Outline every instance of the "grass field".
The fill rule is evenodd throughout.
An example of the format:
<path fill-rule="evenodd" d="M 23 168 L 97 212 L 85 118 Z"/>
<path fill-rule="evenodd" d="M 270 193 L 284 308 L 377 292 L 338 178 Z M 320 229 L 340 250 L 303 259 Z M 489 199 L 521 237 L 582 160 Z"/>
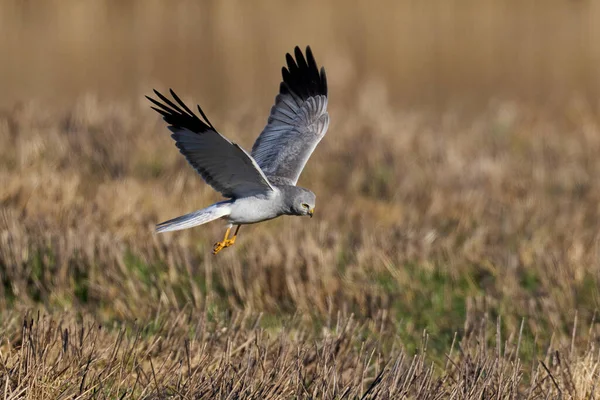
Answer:
<path fill-rule="evenodd" d="M 411 29 L 437 15 L 443 41 L 419 51 L 419 40 L 392 42 L 397 50 L 389 55 L 376 34 L 353 46 L 327 31 L 311 32 L 317 61 L 326 65 L 331 84 L 330 131 L 310 160 L 299 182 L 318 194 L 314 219 L 286 217 L 241 229 L 236 245 L 213 257 L 212 244 L 223 236 L 222 223 L 170 234 L 154 235 L 154 224 L 200 208 L 219 198 L 179 155 L 163 123 L 142 98 L 153 87 L 173 86 L 189 104 L 201 103 L 217 129 L 248 149 L 263 126 L 276 89 L 287 40 L 300 40 L 300 22 L 290 23 L 287 39 L 277 37 L 271 50 L 264 44 L 259 13 L 243 18 L 259 49 L 252 59 L 229 18 L 217 18 L 206 30 L 223 39 L 223 53 L 214 43 L 185 59 L 199 38 L 185 7 L 166 12 L 155 2 L 135 24 L 69 25 L 51 9 L 32 11 L 6 0 L 0 15 L 20 37 L 35 48 L 37 35 L 46 34 L 58 53 L 73 56 L 73 63 L 51 57 L 45 76 L 33 58 L 10 46 L 13 56 L 30 60 L 20 73 L 14 57 L 3 64 L 0 124 L 0 395 L 7 399 L 159 398 L 364 399 L 598 398 L 600 271 L 600 119 L 594 98 L 598 92 L 593 41 L 582 43 L 580 37 L 594 38 L 594 3 L 576 2 L 568 19 L 551 7 L 539 16 L 531 6 L 516 23 L 510 10 L 489 5 L 436 13 L 399 1 L 401 12 L 416 17 Z M 462 36 L 446 16 L 455 14 L 467 22 L 470 15 L 493 15 L 496 24 L 517 29 L 537 20 L 526 44 L 515 44 L 492 30 L 483 38 L 497 45 L 498 56 L 474 39 L 470 46 L 455 45 L 460 56 L 435 53 Z M 182 22 L 181 47 L 175 47 L 174 63 L 130 64 L 131 60 L 153 60 L 170 49 L 161 29 L 152 30 L 146 39 L 131 34 L 159 17 Z M 352 21 L 361 12 L 374 27 L 375 13 L 359 7 L 334 18 L 334 5 L 317 18 L 334 21 L 341 34 L 355 31 Z M 76 6 L 72 1 L 69 15 L 109 15 L 113 9 L 136 14 L 142 8 Z M 495 57 L 525 54 L 533 47 L 548 55 L 516 60 L 519 67 L 502 74 Z M 535 75 L 536 67 L 561 59 L 556 70 Z M 394 18 L 381 22 L 381 32 L 396 33 Z M 559 29 L 542 28 L 545 22 L 563 21 Z M 90 87 L 77 71 L 82 68 L 89 74 Z M 92 64 L 114 59 L 105 70 Z M 109 51 L 113 38 L 128 38 Z M 273 15 L 284 15 L 288 8 L 270 10 Z M 211 58 L 200 74 L 201 57 Z M 140 48 L 139 54 L 129 54 L 131 43 Z"/>
<path fill-rule="evenodd" d="M 484 397 L 518 393 L 539 396 L 560 391 L 585 399 L 595 390 L 597 363 L 595 311 L 598 307 L 598 235 L 600 143 L 597 121 L 583 106 L 573 105 L 560 116 L 506 102 L 476 116 L 395 111 L 372 88 L 364 87 L 365 98 L 350 108 L 330 107 L 336 120 L 302 176 L 318 194 L 317 216 L 311 220 L 290 217 L 242 229 L 238 244 L 215 257 L 209 251 L 224 230 L 220 223 L 175 234 L 153 235 L 153 224 L 200 207 L 217 198 L 177 153 L 162 123 L 147 107 L 99 102 L 88 96 L 67 112 L 53 112 L 33 102 L 3 115 L 0 124 L 2 207 L 0 236 L 2 333 L 2 381 L 8 397 L 24 393 L 31 398 L 97 394 L 101 397 L 172 395 L 228 397 L 224 393 L 270 398 L 358 396 L 371 390 L 381 396 L 403 393 L 462 398 L 485 392 Z M 216 125 L 249 148 L 252 140 L 241 131 L 257 132 L 264 121 L 250 112 L 227 115 Z"/>

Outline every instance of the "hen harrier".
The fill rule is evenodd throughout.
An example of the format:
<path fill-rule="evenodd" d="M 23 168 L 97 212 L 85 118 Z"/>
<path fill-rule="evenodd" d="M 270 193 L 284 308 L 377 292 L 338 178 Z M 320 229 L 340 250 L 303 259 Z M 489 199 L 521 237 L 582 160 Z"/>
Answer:
<path fill-rule="evenodd" d="M 202 119 L 195 115 L 171 89 L 170 93 L 176 104 L 154 89 L 161 102 L 146 96 L 156 107 L 151 107 L 163 116 L 180 151 L 206 182 L 228 199 L 212 205 L 206 208 L 162 223 L 157 226 L 157 232 L 166 232 L 188 228 L 222 218 L 227 221 L 227 228 L 223 240 L 214 244 L 213 255 L 234 244 L 241 225 L 256 223 L 284 215 L 313 216 L 315 204 L 315 194 L 309 190 L 296 186 L 299 176 L 312 152 L 326 133 L 329 122 L 327 107 L 327 82 L 324 68 L 318 69 L 310 47 L 306 47 L 306 59 L 299 47 L 295 47 L 295 58 L 286 53 L 287 68 L 282 68 L 283 78 L 266 126 L 253 145 L 251 154 L 219 134 L 198 105 L 198 110 Z M 228 238 L 233 225 L 237 225 L 234 235 Z"/>

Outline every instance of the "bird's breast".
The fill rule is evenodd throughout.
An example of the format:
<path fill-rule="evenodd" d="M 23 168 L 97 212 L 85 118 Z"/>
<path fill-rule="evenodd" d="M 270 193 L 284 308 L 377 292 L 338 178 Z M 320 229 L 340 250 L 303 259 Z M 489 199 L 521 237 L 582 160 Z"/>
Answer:
<path fill-rule="evenodd" d="M 251 224 L 275 218 L 283 214 L 277 197 L 267 198 L 269 197 L 251 197 L 247 198 L 235 199 L 231 205 L 231 213 L 228 218 L 230 223 L 237 224 Z"/>

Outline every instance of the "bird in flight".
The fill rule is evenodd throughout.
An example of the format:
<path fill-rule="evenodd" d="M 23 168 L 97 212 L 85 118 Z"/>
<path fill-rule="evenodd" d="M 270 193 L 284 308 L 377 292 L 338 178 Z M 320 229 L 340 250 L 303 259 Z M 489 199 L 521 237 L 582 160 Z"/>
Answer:
<path fill-rule="evenodd" d="M 298 46 L 293 55 L 286 54 L 287 67 L 282 68 L 282 81 L 266 125 L 254 144 L 250 154 L 218 132 L 198 105 L 199 118 L 171 89 L 170 93 L 175 103 L 154 89 L 159 100 L 146 96 L 153 104 L 152 108 L 160 114 L 166 122 L 178 149 L 206 182 L 227 199 L 200 210 L 184 215 L 157 225 L 157 232 L 166 232 L 189 228 L 223 218 L 227 223 L 224 239 L 213 246 L 213 255 L 234 244 L 241 225 L 257 223 L 284 215 L 313 216 L 316 196 L 312 191 L 296 186 L 300 174 L 310 156 L 327 131 L 329 120 L 327 109 L 327 82 L 324 68 L 318 68 L 310 47 L 306 47 L 306 57 Z M 230 238 L 230 232 L 235 224 L 235 233 Z"/>

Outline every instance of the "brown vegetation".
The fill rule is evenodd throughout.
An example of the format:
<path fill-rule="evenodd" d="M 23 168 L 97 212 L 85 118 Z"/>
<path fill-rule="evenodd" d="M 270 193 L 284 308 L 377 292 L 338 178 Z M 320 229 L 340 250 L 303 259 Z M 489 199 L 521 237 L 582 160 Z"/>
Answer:
<path fill-rule="evenodd" d="M 377 37 L 352 41 L 327 33 L 327 24 L 318 24 L 317 31 L 300 37 L 301 16 L 288 22 L 281 16 L 292 11 L 282 6 L 269 11 L 289 35 L 273 37 L 273 48 L 258 39 L 274 29 L 255 11 L 243 8 L 258 48 L 246 46 L 230 18 L 216 18 L 210 26 L 192 24 L 189 1 L 174 8 L 128 3 L 138 22 L 103 25 L 128 8 L 64 6 L 76 15 L 98 15 L 97 27 L 76 24 L 52 8 L 32 11 L 6 0 L 0 17 L 24 15 L 7 20 L 23 36 L 55 32 L 57 49 L 80 57 L 60 62 L 50 56 L 48 73 L 43 77 L 34 61 L 19 74 L 14 59 L 1 65 L 0 81 L 6 86 L 0 120 L 0 394 L 6 398 L 400 398 L 593 398 L 599 396 L 596 310 L 599 302 L 600 122 L 592 100 L 597 80 L 583 65 L 594 58 L 593 46 L 581 45 L 576 56 L 549 75 L 522 72 L 567 57 L 582 36 L 594 37 L 592 2 L 576 2 L 572 19 L 556 16 L 550 7 L 534 20 L 535 9 L 526 8 L 535 24 L 526 43 L 515 44 L 492 29 L 486 37 L 503 54 L 526 54 L 519 45 L 542 49 L 539 56 L 500 76 L 494 53 L 486 58 L 474 35 L 468 47 L 454 46 L 472 58 L 437 54 L 453 36 L 437 33 L 441 41 L 429 47 L 398 39 L 391 52 Z M 142 99 L 156 79 L 176 88 L 189 103 L 201 102 L 216 128 L 248 149 L 263 125 L 277 85 L 284 51 L 310 40 L 319 62 L 326 64 L 331 83 L 331 129 L 307 165 L 300 182 L 318 194 L 315 219 L 283 218 L 242 229 L 236 245 L 214 257 L 209 250 L 224 231 L 219 222 L 174 234 L 154 235 L 154 224 L 202 207 L 219 198 L 181 158 L 162 122 Z M 439 17 L 442 28 L 461 37 L 447 16 L 494 15 L 492 21 L 513 28 L 510 9 L 483 3 L 472 10 L 418 7 L 398 2 L 420 22 Z M 336 30 L 350 34 L 360 14 L 384 32 L 397 33 L 389 16 L 378 26 L 370 9 L 330 7 L 314 18 L 335 21 Z M 177 35 L 167 21 L 152 31 L 139 28 L 159 17 L 183 24 Z M 402 90 L 416 95 L 419 83 L 424 91 L 411 107 L 402 106 Z M 464 91 L 453 98 L 453 88 L 471 88 L 475 102 L 465 103 Z M 236 3 L 223 2 L 214 13 L 234 13 Z M 63 85 L 66 89 L 51 106 L 43 100 Z M 471 106 L 492 93 L 514 100 L 493 100 Z M 144 73 L 143 60 L 155 60 L 171 54 Z M 123 38 L 122 48 L 106 50 L 114 38 Z M 541 20 L 559 24 L 560 28 L 543 30 Z M 417 68 L 425 59 L 438 66 L 430 70 Z M 122 57 L 103 72 L 100 59 L 118 60 Z M 135 42 L 127 29 L 149 36 Z M 74 71 L 82 66 L 88 71 L 85 80 Z M 25 76 L 36 78 L 19 92 Z M 73 25 L 82 29 L 79 35 L 67 34 Z M 17 57 L 25 57 L 20 49 L 8 48 Z M 129 55 L 133 42 L 141 49 Z M 49 29 L 60 25 L 62 35 Z"/>

